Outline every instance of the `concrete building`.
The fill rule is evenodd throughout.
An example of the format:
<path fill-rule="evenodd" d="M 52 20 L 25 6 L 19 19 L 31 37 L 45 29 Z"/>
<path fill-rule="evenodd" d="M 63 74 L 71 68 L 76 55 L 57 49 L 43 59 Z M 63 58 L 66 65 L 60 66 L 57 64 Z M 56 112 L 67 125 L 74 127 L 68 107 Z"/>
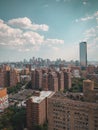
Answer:
<path fill-rule="evenodd" d="M 84 68 L 87 67 L 87 43 L 85 42 L 81 42 L 80 45 L 80 66 Z"/>
<path fill-rule="evenodd" d="M 37 124 L 38 125 L 43 125 L 47 120 L 48 115 L 46 114 L 48 114 L 47 111 L 48 107 L 47 102 L 47 98 L 52 96 L 54 93 L 51 91 L 44 91 L 38 92 L 40 91 L 36 91 L 32 94 L 34 95 L 28 100 L 27 99 L 27 104 L 26 108 L 27 112 L 27 126 L 28 130 L 34 130 Z"/>
<path fill-rule="evenodd" d="M 0 88 L 0 112 L 3 112 L 6 107 L 7 109 L 8 105 L 8 100 L 7 89 L 5 88 Z"/>

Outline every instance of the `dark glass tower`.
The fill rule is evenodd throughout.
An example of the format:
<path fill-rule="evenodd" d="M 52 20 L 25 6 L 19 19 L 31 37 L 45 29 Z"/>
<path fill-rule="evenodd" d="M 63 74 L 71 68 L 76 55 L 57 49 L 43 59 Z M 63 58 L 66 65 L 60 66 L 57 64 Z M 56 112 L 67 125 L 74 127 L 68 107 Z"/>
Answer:
<path fill-rule="evenodd" d="M 87 65 L 87 43 L 85 42 L 81 42 L 80 45 L 80 66 L 82 67 L 86 67 Z"/>

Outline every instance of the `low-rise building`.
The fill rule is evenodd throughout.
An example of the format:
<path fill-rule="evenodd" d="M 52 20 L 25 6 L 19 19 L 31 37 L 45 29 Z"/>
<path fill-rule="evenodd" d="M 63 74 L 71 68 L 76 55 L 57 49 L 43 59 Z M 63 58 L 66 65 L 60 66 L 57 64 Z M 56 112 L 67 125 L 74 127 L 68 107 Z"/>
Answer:
<path fill-rule="evenodd" d="M 0 112 L 3 112 L 5 108 L 7 108 L 9 104 L 8 105 L 8 100 L 7 89 L 5 88 L 0 88 Z"/>

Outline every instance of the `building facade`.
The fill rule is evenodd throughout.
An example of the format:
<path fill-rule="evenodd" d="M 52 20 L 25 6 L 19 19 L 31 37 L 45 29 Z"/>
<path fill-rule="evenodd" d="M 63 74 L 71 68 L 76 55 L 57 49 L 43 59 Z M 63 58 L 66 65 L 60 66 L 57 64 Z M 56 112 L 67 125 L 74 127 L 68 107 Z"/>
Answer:
<path fill-rule="evenodd" d="M 54 91 L 58 91 L 58 78 L 56 73 L 54 72 L 49 72 L 48 77 L 48 90 Z"/>
<path fill-rule="evenodd" d="M 42 70 L 40 69 L 36 69 L 32 71 L 32 79 L 31 77 L 32 81 L 32 88 L 34 89 L 38 89 L 42 88 Z"/>
<path fill-rule="evenodd" d="M 67 89 L 71 88 L 72 83 L 71 80 L 71 73 L 68 68 L 68 70 L 64 70 L 66 69 L 60 71 L 56 71 L 54 68 L 54 70 L 49 68 L 50 69 L 46 68 L 48 69 L 39 69 L 41 70 L 37 69 L 33 70 L 31 76 L 32 74 L 31 78 L 32 84 L 32 89 L 37 90 L 39 90 L 41 88 L 43 90 L 58 91 L 64 91 L 64 89 L 69 88 Z"/>
<path fill-rule="evenodd" d="M 69 72 L 64 71 L 63 74 L 64 72 L 64 89 L 70 89 L 72 84 L 71 79 L 71 73 Z"/>
<path fill-rule="evenodd" d="M 48 99 L 48 130 L 98 130 L 98 90 L 94 90 L 94 86 L 93 82 L 89 80 L 85 80 L 83 83 L 83 92 L 82 97 L 83 97 L 82 99 L 80 94 L 80 96 L 76 94 L 75 95 L 77 96 L 73 96 L 68 93 L 69 94 L 59 93 L 55 93 L 52 97 Z"/>
<path fill-rule="evenodd" d="M 97 130 L 98 128 L 98 104 L 92 103 L 84 102 L 68 99 L 61 95 L 56 96 L 51 98 L 48 103 L 49 107 L 48 112 L 48 130 Z"/>
<path fill-rule="evenodd" d="M 13 69 L 8 66 L 5 66 L 1 68 L 0 71 L 0 86 L 2 87 L 6 87 L 4 86 L 8 87 L 12 87 L 16 85 L 19 81 L 18 79 L 19 79 L 18 71 L 15 69 Z"/>
<path fill-rule="evenodd" d="M 84 96 L 84 100 L 88 102 L 93 102 L 98 103 L 98 89 L 94 88 L 94 82 L 90 80 L 84 80 L 83 83 L 83 90 Z"/>
<path fill-rule="evenodd" d="M 48 107 L 47 102 L 47 98 L 53 95 L 54 93 L 51 91 L 44 91 L 38 92 L 40 91 L 34 91 L 33 96 L 29 99 L 28 99 L 26 104 L 27 104 L 26 108 L 27 112 L 26 116 L 27 118 L 27 126 L 28 130 L 35 130 L 36 128 L 37 127 L 35 126 L 42 125 L 47 121 L 48 113 L 47 111 Z"/>

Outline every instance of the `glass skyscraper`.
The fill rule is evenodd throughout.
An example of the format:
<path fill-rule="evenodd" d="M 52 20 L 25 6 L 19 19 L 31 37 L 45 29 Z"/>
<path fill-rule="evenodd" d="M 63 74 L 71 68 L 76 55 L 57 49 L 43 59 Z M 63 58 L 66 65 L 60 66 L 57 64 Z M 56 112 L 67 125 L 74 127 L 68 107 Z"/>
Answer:
<path fill-rule="evenodd" d="M 81 42 L 80 45 L 80 66 L 82 67 L 86 67 L 87 65 L 87 43 L 85 42 Z"/>

